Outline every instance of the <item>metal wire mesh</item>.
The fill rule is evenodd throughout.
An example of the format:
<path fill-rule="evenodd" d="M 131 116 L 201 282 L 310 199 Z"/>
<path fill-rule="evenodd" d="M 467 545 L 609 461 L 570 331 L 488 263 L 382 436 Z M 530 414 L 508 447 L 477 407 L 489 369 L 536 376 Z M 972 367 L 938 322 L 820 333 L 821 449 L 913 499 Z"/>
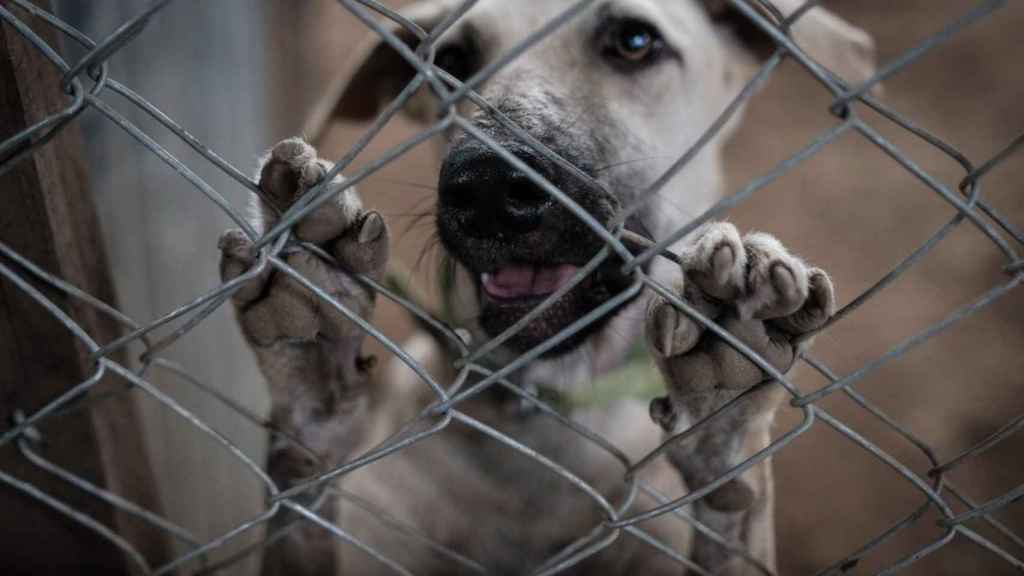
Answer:
<path fill-rule="evenodd" d="M 329 486 L 330 481 L 431 437 L 454 423 L 465 425 L 536 461 L 591 498 L 605 512 L 603 523 L 536 569 L 547 575 L 568 569 L 611 544 L 621 533 L 636 538 L 695 573 L 707 573 L 679 552 L 644 531 L 645 520 L 671 514 L 683 523 L 697 524 L 684 508 L 810 431 L 815 422 L 825 423 L 890 468 L 921 495 L 920 508 L 819 573 L 843 573 L 872 551 L 933 513 L 939 516 L 942 536 L 885 568 L 883 574 L 898 572 L 960 537 L 992 553 L 1016 569 L 1024 569 L 1024 541 L 992 515 L 1022 498 L 1024 485 L 982 503 L 973 502 L 945 476 L 1024 428 L 1022 415 L 953 458 L 940 459 L 929 444 L 855 391 L 856 383 L 1016 289 L 1024 279 L 1024 261 L 1019 254 L 1024 235 L 981 196 L 984 177 L 1020 149 L 1024 133 L 987 160 L 975 161 L 870 95 L 869 89 L 980 19 L 991 18 L 1007 1 L 979 2 L 960 19 L 892 61 L 859 86 L 847 86 L 808 57 L 787 36 L 788 26 L 818 2 L 811 1 L 787 20 L 766 18 L 755 0 L 730 0 L 730 4 L 775 41 L 775 53 L 691 150 L 685 151 L 666 175 L 638 197 L 638 204 L 649 198 L 700 150 L 783 59 L 793 59 L 834 95 L 828 111 L 836 123 L 770 171 L 636 256 L 624 245 L 620 230 L 605 228 L 570 197 L 480 131 L 452 105 L 468 98 L 497 115 L 474 90 L 521 54 L 595 3 L 581 0 L 462 84 L 443 74 L 431 64 L 431 44 L 441 31 L 425 32 L 373 0 L 340 0 L 340 4 L 397 50 L 417 72 L 412 82 L 323 179 L 341 173 L 423 84 L 430 84 L 447 112 L 429 127 L 346 177 L 353 186 L 429 138 L 455 127 L 474 135 L 519 169 L 605 241 L 607 247 L 592 260 L 593 267 L 612 257 L 624 260 L 634 275 L 634 285 L 542 345 L 497 368 L 481 361 L 500 341 L 471 349 L 456 331 L 414 303 L 366 277 L 373 289 L 433 326 L 459 351 L 458 376 L 454 382 L 437 382 L 401 346 L 304 277 L 284 260 L 292 227 L 325 202 L 337 190 L 315 185 L 265 233 L 259 236 L 242 214 L 187 166 L 103 100 L 113 92 L 146 113 L 246 189 L 258 194 L 260 188 L 244 171 L 228 164 L 139 94 L 108 76 L 106 61 L 146 27 L 172 0 L 156 1 L 99 43 L 27 0 L 11 0 L 17 11 L 0 6 L 0 17 L 63 73 L 62 89 L 70 96 L 68 107 L 0 143 L 0 175 L 8 172 L 90 108 L 105 116 L 178 173 L 244 230 L 262 251 L 256 268 L 148 324 L 139 323 L 0 244 L 0 275 L 44 307 L 86 346 L 94 362 L 94 373 L 34 413 L 23 415 L 0 435 L 0 445 L 15 443 L 26 461 L 166 533 L 187 546 L 187 553 L 156 567 L 113 530 L 13 475 L 0 470 L 0 483 L 45 503 L 68 520 L 85 526 L 121 549 L 144 574 L 162 574 L 198 566 L 214 572 L 277 542 L 299 522 L 310 522 L 374 558 L 397 574 L 411 571 L 324 518 L 319 509 L 324 494 L 342 497 L 375 515 L 393 530 L 417 538 L 465 570 L 483 573 L 483 564 L 422 535 L 357 496 Z M 841 308 L 825 329 L 842 320 L 897 280 L 963 224 L 977 228 L 1005 257 L 1005 281 L 850 374 L 840 375 L 809 354 L 802 359 L 828 381 L 812 392 L 801 392 L 785 375 L 640 268 L 676 241 L 761 190 L 845 133 L 856 133 L 872 143 L 956 210 L 956 215 L 870 287 Z M 151 371 L 165 370 L 195 385 L 245 419 L 269 429 L 270 423 L 190 376 L 187 369 L 160 357 L 161 351 L 182 338 L 267 267 L 290 276 L 365 331 L 418 374 L 437 399 L 421 418 L 375 449 L 303 483 L 285 488 L 277 485 L 262 467 L 217 431 L 217 423 L 204 422 L 146 380 Z M 708 484 L 673 500 L 632 477 L 639 462 L 632 462 L 610 441 L 569 418 L 531 392 L 513 385 L 505 378 L 643 290 L 654 290 L 752 360 L 790 394 L 790 405 L 803 411 L 803 420 L 765 449 Z M 37 425 L 99 398 L 89 391 L 109 373 L 131 384 L 122 391 L 140 390 L 219 443 L 267 487 L 267 507 L 256 516 L 212 540 L 201 542 L 185 529 L 71 473 L 33 448 Z M 630 509 L 630 501 L 612 502 L 568 469 L 460 410 L 460 402 L 499 385 L 623 462 L 623 481 L 662 503 L 644 512 Z M 819 406 L 821 399 L 839 392 L 919 449 L 932 467 L 925 476 L 919 474 Z M 866 107 L 961 165 L 964 175 L 955 190 L 926 172 L 858 114 Z M 97 342 L 36 285 L 40 282 L 92 307 L 123 325 L 127 333 L 111 342 Z M 296 520 L 238 554 L 217 555 L 224 546 L 289 510 Z M 38 20 L 88 50 L 84 57 L 69 64 L 25 22 Z M 111 360 L 110 354 L 140 341 L 146 347 L 135 370 Z M 410 49 L 375 17 L 380 15 L 424 40 L 417 50 Z M 1012 549 L 996 543 L 977 528 L 982 521 L 1006 537 Z M 517 132 L 534 151 L 564 164 L 553 151 Z M 728 406 L 692 426 L 698 429 L 728 410 Z M 694 528 L 728 544 L 699 523 Z M 462 14 L 476 2 L 468 0 L 455 13 Z M 571 281 L 578 285 L 590 267 Z"/>

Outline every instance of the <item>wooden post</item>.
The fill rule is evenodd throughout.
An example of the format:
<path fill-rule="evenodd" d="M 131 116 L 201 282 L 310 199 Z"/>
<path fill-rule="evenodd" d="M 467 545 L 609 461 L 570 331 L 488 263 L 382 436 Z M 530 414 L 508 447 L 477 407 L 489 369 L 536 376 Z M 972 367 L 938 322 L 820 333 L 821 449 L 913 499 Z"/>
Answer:
<path fill-rule="evenodd" d="M 0 240 L 45 270 L 116 306 L 106 256 L 82 158 L 82 140 L 74 123 L 0 179 Z M 0 431 L 9 428 L 15 410 L 30 414 L 93 372 L 86 350 L 63 325 L 8 280 L 0 278 Z M 156 485 L 144 447 L 134 398 L 129 394 L 122 394 L 40 425 L 44 440 L 39 449 L 49 460 L 153 512 L 160 514 Z M 0 483 L 0 547 L 4 574 L 121 574 L 133 572 L 124 555 L 112 544 L 20 491 Z M 60 71 L 6 23 L 0 30 L 0 141 L 67 106 L 69 98 L 60 90 Z M 172 547 L 168 535 L 35 467 L 9 445 L 0 450 L 0 470 L 29 483 L 120 533 L 154 566 L 172 559 Z M 116 322 L 38 282 L 33 282 L 101 344 L 121 333 Z M 60 46 L 51 29 L 34 25 L 36 32 L 54 47 Z M 99 383 L 95 393 L 125 385 L 109 376 Z M 0 0 L 7 10 L 20 14 L 7 0 Z"/>

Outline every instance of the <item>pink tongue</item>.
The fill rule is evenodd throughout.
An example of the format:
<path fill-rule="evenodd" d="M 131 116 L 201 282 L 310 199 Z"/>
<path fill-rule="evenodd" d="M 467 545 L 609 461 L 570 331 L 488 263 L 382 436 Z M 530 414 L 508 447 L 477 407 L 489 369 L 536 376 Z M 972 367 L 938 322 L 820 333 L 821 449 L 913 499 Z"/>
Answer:
<path fill-rule="evenodd" d="M 508 299 L 550 294 L 568 281 L 578 269 L 576 266 L 565 264 L 555 266 L 537 267 L 532 266 L 512 265 L 501 267 L 493 274 L 482 274 L 482 283 L 486 292 L 495 298 Z"/>

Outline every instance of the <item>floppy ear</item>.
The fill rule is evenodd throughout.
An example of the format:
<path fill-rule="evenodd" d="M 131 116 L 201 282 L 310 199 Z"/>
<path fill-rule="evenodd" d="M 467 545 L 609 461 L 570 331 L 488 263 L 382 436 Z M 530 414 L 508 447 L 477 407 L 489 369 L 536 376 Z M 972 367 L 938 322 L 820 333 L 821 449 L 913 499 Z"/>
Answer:
<path fill-rule="evenodd" d="M 867 32 L 854 26 L 821 6 L 815 6 L 801 15 L 791 27 L 790 34 L 795 43 L 814 60 L 843 79 L 853 87 L 873 76 L 876 69 L 876 57 L 874 40 Z M 702 0 L 714 22 L 729 28 L 744 47 L 760 59 L 767 58 L 777 47 L 770 37 L 744 15 L 740 13 L 726 0 Z M 778 16 L 787 17 L 806 4 L 806 0 L 771 0 L 764 3 L 773 5 L 777 13 L 767 10 L 756 1 L 750 3 L 771 21 L 778 23 Z"/>
<path fill-rule="evenodd" d="M 305 123 L 303 133 L 310 141 L 317 142 L 329 124 L 336 120 L 359 121 L 369 121 L 415 77 L 415 71 L 401 55 L 375 32 L 370 33 L 374 36 L 359 47 L 344 68 L 342 74 L 333 80 L 326 92 L 320 99 Z M 451 9 L 452 0 L 422 0 L 402 9 L 400 14 L 427 32 L 442 22 Z M 420 40 L 415 33 L 394 21 L 386 20 L 382 25 L 414 50 Z M 426 120 L 427 107 L 410 102 L 405 111 L 417 119 Z"/>

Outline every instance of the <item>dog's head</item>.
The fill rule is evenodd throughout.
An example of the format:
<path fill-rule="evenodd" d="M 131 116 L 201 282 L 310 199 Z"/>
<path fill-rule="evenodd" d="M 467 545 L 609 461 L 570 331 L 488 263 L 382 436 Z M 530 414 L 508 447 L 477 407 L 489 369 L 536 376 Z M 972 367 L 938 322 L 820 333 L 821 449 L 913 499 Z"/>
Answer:
<path fill-rule="evenodd" d="M 749 78 L 758 59 L 775 48 L 771 40 L 723 0 L 597 0 L 546 37 L 489 75 L 476 89 L 499 114 L 480 108 L 464 98 L 456 107 L 480 134 L 454 129 L 448 132 L 440 173 L 436 221 L 443 247 L 475 280 L 480 328 L 494 337 L 563 285 L 604 246 L 598 235 L 527 174 L 532 171 L 563 192 L 603 226 L 607 226 L 699 138 Z M 442 34 L 436 45 L 435 64 L 463 82 L 497 61 L 576 4 L 574 0 L 480 0 Z M 314 115 L 313 124 L 322 125 L 330 118 L 370 120 L 412 80 L 415 71 L 392 47 L 378 39 L 360 55 L 352 72 L 341 79 Z M 719 149 L 736 124 L 737 114 L 701 152 L 625 223 L 629 229 L 659 238 L 701 211 L 719 192 Z M 801 16 L 791 35 L 811 56 L 852 83 L 864 79 L 874 67 L 871 38 L 819 6 Z M 631 281 L 620 273 L 621 263 L 612 258 L 508 342 L 520 351 L 540 343 L 625 289 Z M 404 14 L 427 32 L 434 29 L 464 3 L 459 0 L 430 0 L 412 6 Z M 438 98 L 425 88 L 406 108 L 413 117 L 429 122 L 439 115 Z M 551 352 L 572 349 L 601 326 L 600 320 Z M 393 25 L 394 34 L 415 49 L 417 35 Z M 480 138 L 479 134 L 513 154 L 519 162 L 510 162 Z M 776 1 L 784 16 L 804 2 L 798 0 Z M 537 150 L 538 143 L 570 163 L 572 168 Z"/>

